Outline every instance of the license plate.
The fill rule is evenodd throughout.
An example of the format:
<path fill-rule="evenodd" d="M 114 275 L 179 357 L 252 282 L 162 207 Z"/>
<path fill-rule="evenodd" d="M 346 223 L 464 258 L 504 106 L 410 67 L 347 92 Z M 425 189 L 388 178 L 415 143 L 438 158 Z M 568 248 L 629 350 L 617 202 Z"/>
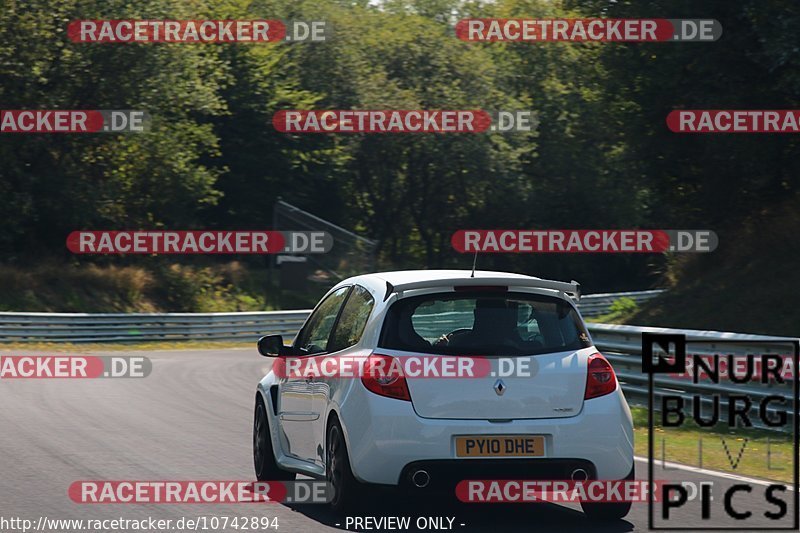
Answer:
<path fill-rule="evenodd" d="M 456 437 L 456 457 L 536 457 L 544 455 L 544 436 L 515 435 L 492 435 L 490 436 L 462 436 Z"/>

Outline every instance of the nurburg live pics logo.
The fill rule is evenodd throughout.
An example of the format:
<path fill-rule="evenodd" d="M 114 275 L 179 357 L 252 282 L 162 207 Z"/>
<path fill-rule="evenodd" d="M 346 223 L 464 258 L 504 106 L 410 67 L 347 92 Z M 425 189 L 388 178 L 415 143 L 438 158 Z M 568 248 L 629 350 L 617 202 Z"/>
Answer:
<path fill-rule="evenodd" d="M 651 486 L 654 479 L 654 419 L 659 415 L 662 428 L 680 428 L 692 423 L 702 427 L 723 426 L 729 433 L 739 428 L 750 428 L 755 424 L 791 432 L 793 436 L 793 488 L 782 482 L 749 483 L 748 478 L 736 476 L 728 487 L 715 483 L 719 490 L 713 494 L 710 484 L 699 496 L 699 508 L 688 504 L 687 492 L 680 481 L 666 482 L 659 488 L 662 493 L 655 502 L 653 491 L 648 491 L 649 528 L 655 530 L 697 531 L 702 530 L 735 531 L 797 530 L 800 525 L 800 503 L 798 457 L 798 359 L 800 355 L 800 341 L 792 339 L 758 340 L 756 344 L 775 347 L 779 352 L 762 354 L 742 353 L 741 346 L 747 342 L 731 340 L 688 340 L 690 344 L 699 346 L 698 353 L 687 354 L 687 338 L 682 334 L 642 333 L 642 371 L 648 375 L 648 476 Z M 686 384 L 693 383 L 700 393 L 680 392 L 680 383 L 674 386 L 661 382 L 656 393 L 654 381 L 667 380 L 670 375 L 688 377 Z M 714 407 L 712 415 L 701 406 L 711 401 Z M 791 361 L 791 379 L 780 374 L 787 371 Z M 757 394 L 749 394 L 758 384 L 763 388 Z M 720 376 L 727 376 L 731 382 L 720 384 Z M 787 400 L 791 384 L 792 400 Z M 793 502 L 793 513 L 786 507 Z M 731 526 L 719 526 L 721 520 Z M 692 398 L 684 401 L 690 393 Z"/>

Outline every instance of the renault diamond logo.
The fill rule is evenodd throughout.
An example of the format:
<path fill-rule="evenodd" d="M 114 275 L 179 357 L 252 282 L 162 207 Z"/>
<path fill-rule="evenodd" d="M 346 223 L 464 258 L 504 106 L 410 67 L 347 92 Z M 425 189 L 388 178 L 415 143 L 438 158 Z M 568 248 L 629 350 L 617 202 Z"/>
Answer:
<path fill-rule="evenodd" d="M 493 388 L 498 396 L 502 396 L 507 388 L 505 384 L 502 380 L 498 379 L 495 383 Z"/>

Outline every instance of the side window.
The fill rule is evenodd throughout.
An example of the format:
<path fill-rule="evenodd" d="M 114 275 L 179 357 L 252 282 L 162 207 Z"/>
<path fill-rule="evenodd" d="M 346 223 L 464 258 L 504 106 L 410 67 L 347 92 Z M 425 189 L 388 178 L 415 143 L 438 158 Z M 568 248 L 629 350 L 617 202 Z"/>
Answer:
<path fill-rule="evenodd" d="M 351 287 L 342 287 L 327 297 L 318 307 L 314 312 L 298 337 L 296 343 L 296 347 L 301 349 L 306 354 L 313 354 L 327 351 L 328 340 L 340 309 L 350 288 Z"/>
<path fill-rule="evenodd" d="M 359 341 L 365 328 L 369 316 L 374 305 L 374 299 L 366 289 L 358 285 L 355 285 L 344 307 L 338 323 L 332 337 L 330 346 L 328 351 L 332 352 L 344 349 L 354 345 Z"/>

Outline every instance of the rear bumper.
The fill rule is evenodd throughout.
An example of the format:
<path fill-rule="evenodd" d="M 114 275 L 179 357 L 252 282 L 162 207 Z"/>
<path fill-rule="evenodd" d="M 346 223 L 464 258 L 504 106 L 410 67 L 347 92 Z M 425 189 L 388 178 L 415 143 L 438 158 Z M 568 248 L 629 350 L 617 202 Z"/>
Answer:
<path fill-rule="evenodd" d="M 453 491 L 458 483 L 463 480 L 500 480 L 504 479 L 525 480 L 569 480 L 573 471 L 582 468 L 590 479 L 596 477 L 595 467 L 590 461 L 583 459 L 487 459 L 467 461 L 460 459 L 413 461 L 404 467 L 401 474 L 400 485 L 409 488 L 416 488 L 412 478 L 416 472 L 423 470 L 429 475 L 430 481 L 425 487 L 426 490 L 444 491 Z"/>
<path fill-rule="evenodd" d="M 418 417 L 410 402 L 381 397 L 357 387 L 353 392 L 361 398 L 349 397 L 360 406 L 357 416 L 348 417 L 352 412 L 343 405 L 340 414 L 348 446 L 352 470 L 358 480 L 368 483 L 399 485 L 407 483 L 409 472 L 420 465 L 430 465 L 448 483 L 465 479 L 497 479 L 500 471 L 506 479 L 568 479 L 574 465 L 580 465 L 596 479 L 625 479 L 633 465 L 633 436 L 631 414 L 619 387 L 614 393 L 584 402 L 581 412 L 573 417 L 549 419 L 522 419 L 499 423 L 483 420 L 431 419 Z M 455 454 L 455 435 L 491 435 L 494 434 L 545 435 L 545 456 L 540 458 L 513 459 L 457 458 Z M 434 472 L 429 471 L 432 487 L 434 482 Z"/>

